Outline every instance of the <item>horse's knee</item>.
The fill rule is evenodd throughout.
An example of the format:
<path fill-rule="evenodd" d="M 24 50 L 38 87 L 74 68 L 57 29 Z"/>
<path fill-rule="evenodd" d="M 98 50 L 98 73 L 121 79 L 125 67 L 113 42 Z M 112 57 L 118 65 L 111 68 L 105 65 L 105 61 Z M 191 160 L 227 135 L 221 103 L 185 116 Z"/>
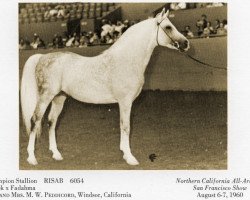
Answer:
<path fill-rule="evenodd" d="M 122 120 L 120 120 L 120 125 L 121 131 L 126 133 L 129 134 L 130 130 L 130 122 L 125 120 L 120 119 Z"/>
<path fill-rule="evenodd" d="M 121 128 L 122 133 L 129 134 L 130 130 L 130 126 L 128 125 L 122 125 Z"/>

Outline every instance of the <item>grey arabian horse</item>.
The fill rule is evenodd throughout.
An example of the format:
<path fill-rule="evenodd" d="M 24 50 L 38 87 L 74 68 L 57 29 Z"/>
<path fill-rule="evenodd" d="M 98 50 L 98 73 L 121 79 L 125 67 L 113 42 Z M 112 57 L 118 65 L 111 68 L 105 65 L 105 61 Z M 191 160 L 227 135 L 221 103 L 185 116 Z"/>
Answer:
<path fill-rule="evenodd" d="M 130 127 L 130 117 L 131 107 L 134 100 L 141 92 L 144 81 L 144 73 L 154 49 L 158 45 L 181 51 L 187 51 L 189 48 L 189 42 L 173 25 L 168 18 L 169 12 L 164 9 L 154 18 L 145 20 L 129 28 L 110 48 L 99 55 L 94 57 L 85 57 L 69 52 L 60 52 L 44 54 L 35 54 L 28 59 L 24 67 L 21 85 L 21 102 L 23 117 L 29 138 L 29 143 L 27 148 L 28 154 L 28 162 L 33 165 L 38 164 L 34 153 L 35 145 L 35 140 L 41 131 L 41 122 L 48 105 L 52 102 L 51 109 L 48 118 L 50 126 L 49 133 L 49 149 L 52 151 L 54 160 L 62 160 L 63 158 L 57 147 L 55 133 L 55 129 L 58 117 L 62 110 L 66 97 L 70 96 L 80 101 L 84 102 L 97 104 L 118 103 L 120 112 L 120 129 L 121 133 L 120 142 L 120 150 L 124 153 L 123 157 L 129 165 L 135 165 L 139 164 L 135 157 L 131 153 L 129 141 Z"/>

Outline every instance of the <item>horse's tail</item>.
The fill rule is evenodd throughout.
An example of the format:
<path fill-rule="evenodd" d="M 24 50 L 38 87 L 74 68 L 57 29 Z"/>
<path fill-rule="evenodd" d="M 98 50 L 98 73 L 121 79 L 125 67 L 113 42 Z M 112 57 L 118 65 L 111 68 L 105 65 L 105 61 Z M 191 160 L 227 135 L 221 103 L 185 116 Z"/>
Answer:
<path fill-rule="evenodd" d="M 23 120 L 26 128 L 27 133 L 29 136 L 31 129 L 31 120 L 33 113 L 34 113 L 38 98 L 38 89 L 35 74 L 36 65 L 37 65 L 40 58 L 42 54 L 37 54 L 33 55 L 27 60 L 23 69 L 23 71 L 21 83 L 21 103 Z"/>

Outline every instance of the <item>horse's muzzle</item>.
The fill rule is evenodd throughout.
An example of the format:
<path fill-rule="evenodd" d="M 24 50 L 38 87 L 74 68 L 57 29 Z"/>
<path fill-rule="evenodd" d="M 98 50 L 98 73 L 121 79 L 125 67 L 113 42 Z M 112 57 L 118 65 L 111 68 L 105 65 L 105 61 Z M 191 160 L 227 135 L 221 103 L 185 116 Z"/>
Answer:
<path fill-rule="evenodd" d="M 187 40 L 185 40 L 179 43 L 179 48 L 178 48 L 181 52 L 185 52 L 186 51 L 190 48 L 189 43 L 189 41 Z"/>

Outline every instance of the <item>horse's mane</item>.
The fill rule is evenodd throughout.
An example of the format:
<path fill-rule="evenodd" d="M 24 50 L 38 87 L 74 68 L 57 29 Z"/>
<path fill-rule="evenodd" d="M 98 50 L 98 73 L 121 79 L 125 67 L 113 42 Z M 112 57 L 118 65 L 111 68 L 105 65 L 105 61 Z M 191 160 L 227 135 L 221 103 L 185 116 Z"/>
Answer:
<path fill-rule="evenodd" d="M 151 27 L 148 25 L 147 24 L 151 22 L 153 22 L 154 19 L 150 18 L 152 19 L 147 19 L 142 21 L 138 23 L 133 25 L 126 30 L 117 41 L 106 50 L 101 53 L 101 54 L 105 54 L 109 52 L 115 51 L 119 49 L 119 47 L 122 47 L 124 42 L 127 45 L 123 45 L 129 47 L 129 43 L 132 45 L 134 43 L 138 36 L 141 36 L 142 40 L 144 34 L 147 34 L 147 29 L 148 31 Z"/>

